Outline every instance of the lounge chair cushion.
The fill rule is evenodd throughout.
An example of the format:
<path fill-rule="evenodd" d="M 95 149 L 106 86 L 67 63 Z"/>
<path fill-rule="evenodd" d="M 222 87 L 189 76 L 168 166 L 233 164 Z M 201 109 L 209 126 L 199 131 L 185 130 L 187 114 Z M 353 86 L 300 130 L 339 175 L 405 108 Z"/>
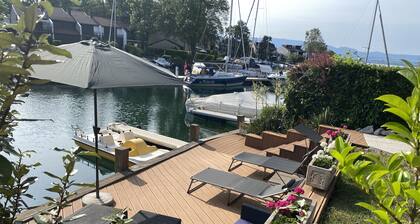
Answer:
<path fill-rule="evenodd" d="M 155 146 L 148 146 L 143 139 L 137 138 L 138 139 L 134 139 L 126 141 L 122 146 L 125 147 L 130 148 L 129 156 L 132 157 L 148 154 L 157 150 L 157 147 Z"/>

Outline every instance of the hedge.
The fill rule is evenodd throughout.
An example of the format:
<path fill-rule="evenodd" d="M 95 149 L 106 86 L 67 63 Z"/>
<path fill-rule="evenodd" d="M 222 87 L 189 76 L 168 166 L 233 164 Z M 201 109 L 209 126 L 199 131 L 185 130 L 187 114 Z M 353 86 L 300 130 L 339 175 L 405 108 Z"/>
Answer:
<path fill-rule="evenodd" d="M 398 74 L 399 67 L 388 67 L 376 65 L 368 65 L 361 62 L 348 58 L 324 56 L 324 55 L 313 59 L 297 66 L 289 72 L 288 87 L 285 97 L 285 102 L 290 118 L 294 123 L 314 120 L 328 109 L 328 119 L 331 125 L 339 126 L 344 124 L 354 129 L 362 128 L 373 124 L 376 128 L 388 121 L 398 119 L 387 113 L 383 113 L 384 105 L 374 99 L 384 94 L 395 94 L 404 98 L 410 95 L 411 85 L 408 81 Z"/>

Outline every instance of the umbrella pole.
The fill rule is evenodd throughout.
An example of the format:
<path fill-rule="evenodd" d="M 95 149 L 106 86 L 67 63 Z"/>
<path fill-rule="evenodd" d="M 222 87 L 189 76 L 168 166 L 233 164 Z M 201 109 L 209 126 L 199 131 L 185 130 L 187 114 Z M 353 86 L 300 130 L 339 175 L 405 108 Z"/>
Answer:
<path fill-rule="evenodd" d="M 94 89 L 94 125 L 93 129 L 95 137 L 95 152 L 98 156 L 98 136 L 100 129 L 98 126 L 98 122 L 97 105 L 97 91 L 98 90 Z M 98 158 L 96 155 L 95 160 L 96 179 L 96 185 L 95 183 L 96 189 L 96 198 L 98 199 L 100 198 L 99 193 L 99 175 L 98 162 Z"/>

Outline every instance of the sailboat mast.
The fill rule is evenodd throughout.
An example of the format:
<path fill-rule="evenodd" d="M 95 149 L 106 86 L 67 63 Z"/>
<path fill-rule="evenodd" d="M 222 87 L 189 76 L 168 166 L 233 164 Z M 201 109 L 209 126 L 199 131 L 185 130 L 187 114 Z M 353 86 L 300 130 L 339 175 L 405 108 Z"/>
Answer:
<path fill-rule="evenodd" d="M 108 42 L 109 45 L 111 41 L 111 40 L 113 25 L 114 16 L 115 0 L 113 0 L 112 4 L 111 17 L 109 29 Z"/>
<path fill-rule="evenodd" d="M 367 47 L 366 63 L 368 63 L 368 59 L 369 57 L 370 51 L 372 40 L 374 28 L 376 20 L 377 11 L 378 11 L 379 0 L 377 0 L 375 7 L 374 15 L 371 29 L 369 41 L 368 48 Z"/>
<path fill-rule="evenodd" d="M 390 62 L 388 52 L 386 40 L 385 34 L 383 21 L 381 9 L 379 2 L 379 0 L 378 1 L 379 17 L 381 25 L 383 39 L 386 56 L 387 62 L 388 67 L 390 67 Z"/>
<path fill-rule="evenodd" d="M 257 21 L 258 16 L 259 6 L 260 0 L 257 0 L 256 12 L 254 22 L 253 32 L 252 41 L 252 42 L 255 47 L 255 33 Z M 252 56 L 253 49 L 251 45 L 250 56 L 251 58 Z"/>
<path fill-rule="evenodd" d="M 228 35 L 229 35 L 227 51 L 227 58 L 225 67 L 225 71 L 227 71 L 227 65 L 229 61 L 231 56 L 232 40 L 232 22 L 233 10 L 233 6 L 234 0 L 231 0 L 230 12 L 229 27 Z"/>

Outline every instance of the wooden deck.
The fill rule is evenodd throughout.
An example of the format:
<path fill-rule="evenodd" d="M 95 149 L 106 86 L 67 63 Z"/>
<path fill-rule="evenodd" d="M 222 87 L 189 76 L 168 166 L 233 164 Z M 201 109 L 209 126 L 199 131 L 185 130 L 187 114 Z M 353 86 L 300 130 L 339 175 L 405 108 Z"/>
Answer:
<path fill-rule="evenodd" d="M 232 206 L 227 206 L 227 194 L 222 190 L 212 186 L 207 185 L 190 194 L 185 193 L 190 183 L 190 177 L 196 173 L 208 167 L 210 167 L 226 171 L 230 164 L 232 156 L 240 152 L 245 151 L 261 154 L 266 154 L 263 151 L 244 146 L 245 137 L 235 134 L 231 134 L 204 143 L 165 161 L 125 179 L 103 188 L 101 191 L 111 193 L 115 200 L 117 208 L 129 208 L 129 216 L 133 215 L 140 210 L 145 210 L 181 218 L 183 223 L 217 224 L 232 223 L 239 219 L 241 203 L 249 203 L 262 206 L 262 202 L 254 199 L 245 197 L 241 199 Z M 320 205 L 326 205 L 326 198 L 327 192 L 321 192 L 313 190 L 308 186 L 304 186 L 306 196 L 318 202 L 316 214 L 319 218 Z M 256 167 L 244 165 L 231 172 L 244 176 L 250 176 L 261 179 L 264 173 Z M 63 216 L 68 216 L 81 208 L 82 204 L 80 198 L 72 202 L 72 206 L 66 208 L 63 212 Z"/>

